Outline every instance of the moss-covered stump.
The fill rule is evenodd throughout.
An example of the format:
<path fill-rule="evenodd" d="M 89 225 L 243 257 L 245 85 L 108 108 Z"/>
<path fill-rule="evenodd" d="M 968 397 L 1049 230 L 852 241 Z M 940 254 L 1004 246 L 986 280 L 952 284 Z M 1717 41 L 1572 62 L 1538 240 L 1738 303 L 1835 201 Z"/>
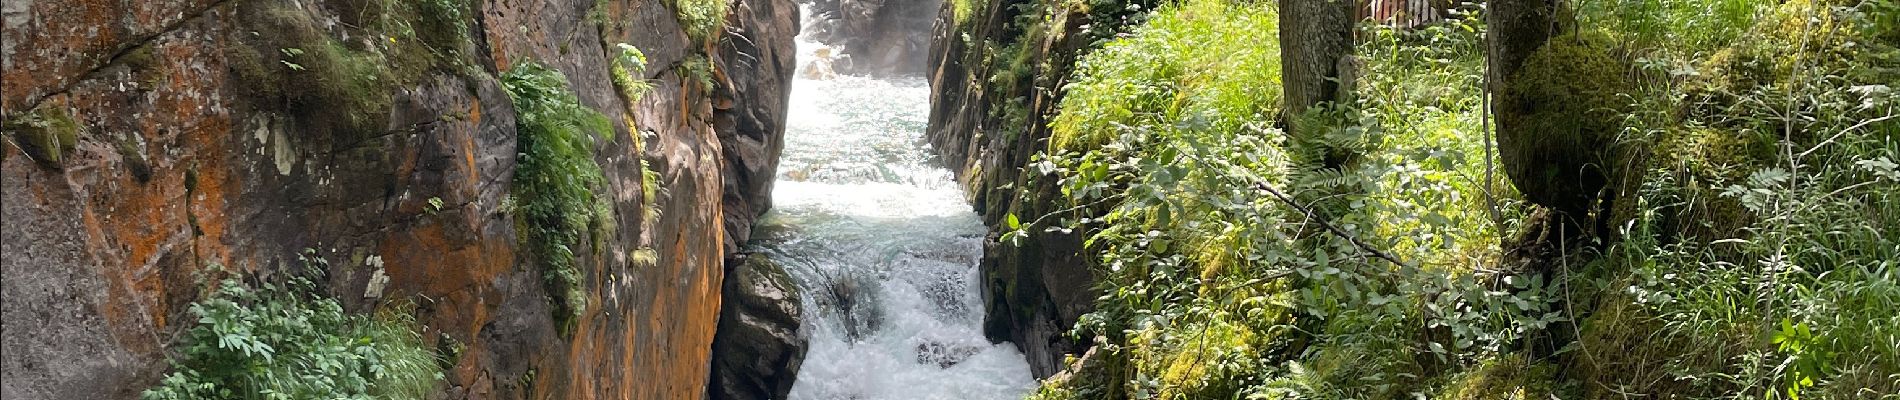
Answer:
<path fill-rule="evenodd" d="M 1600 36 L 1572 34 L 1554 38 L 1530 56 L 1505 87 L 1496 104 L 1498 121 L 1500 157 L 1511 180 L 1529 201 L 1573 215 L 1583 215 L 1611 176 L 1613 150 L 1629 103 L 1625 96 L 1634 87 L 1627 75 L 1632 66 L 1610 54 L 1609 46 Z"/>

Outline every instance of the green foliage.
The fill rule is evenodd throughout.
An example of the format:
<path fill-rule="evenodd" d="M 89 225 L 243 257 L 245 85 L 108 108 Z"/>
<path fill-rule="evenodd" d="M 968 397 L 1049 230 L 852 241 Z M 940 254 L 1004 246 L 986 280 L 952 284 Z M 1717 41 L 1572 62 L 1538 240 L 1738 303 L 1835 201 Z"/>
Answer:
<path fill-rule="evenodd" d="M 612 80 L 616 88 L 628 102 L 639 102 L 652 88 L 652 84 L 645 77 L 647 66 L 647 60 L 644 54 L 637 47 L 624 43 L 620 43 L 615 46 L 620 50 L 618 56 L 613 58 L 610 71 Z"/>
<path fill-rule="evenodd" d="M 1346 100 L 1294 118 L 1319 134 L 1291 139 L 1273 127 L 1278 95 L 1276 18 L 1268 5 L 1217 0 L 1187 0 L 1163 6 L 1137 27 L 1083 56 L 1052 121 L 1050 147 L 1023 169 L 1028 180 L 1057 179 L 1069 208 L 1046 215 L 1005 215 L 1006 240 L 1023 239 L 1033 230 L 1080 231 L 1100 268 L 1102 296 L 1073 334 L 1102 337 L 1102 350 L 1128 363 L 1115 391 L 1137 398 L 1624 398 L 1898 398 L 1900 382 L 1900 282 L 1894 271 L 1900 233 L 1900 91 L 1900 2 L 1885 0 L 1579 2 L 1579 17 L 1590 32 L 1561 35 L 1529 62 L 1533 75 L 1513 89 L 1550 106 L 1537 122 L 1547 131 L 1590 130 L 1589 150 L 1629 145 L 1654 157 L 1615 158 L 1640 176 L 1620 190 L 1611 238 L 1549 275 L 1524 272 L 1499 244 L 1525 224 L 1530 207 L 1488 168 L 1498 163 L 1485 144 L 1483 18 L 1474 14 L 1417 30 L 1363 29 L 1358 52 L 1365 71 Z M 992 85 L 1034 81 L 1021 42 L 984 44 Z M 1072 387 L 1045 387 L 1039 397 L 1065 399 Z M 1311 212 L 1277 200 L 1266 188 L 1281 190 Z M 1045 35 L 1033 22 L 1021 29 L 1026 37 Z M 1317 225 L 1327 220 L 1356 243 Z M 1369 255 L 1379 249 L 1399 262 Z"/>
<path fill-rule="evenodd" d="M 722 32 L 725 26 L 725 19 L 729 6 L 728 0 L 672 0 L 672 4 L 675 10 L 677 20 L 681 23 L 689 37 L 695 43 L 706 44 L 715 38 L 714 34 Z"/>
<path fill-rule="evenodd" d="M 1276 70 L 1278 52 L 1273 13 L 1256 5 L 1198 1 L 1163 7 L 1131 35 L 1086 56 L 1054 122 L 1053 157 L 1031 165 L 1062 178 L 1064 191 L 1080 210 L 1059 228 L 1089 230 L 1089 248 L 1099 254 L 1107 293 L 1078 327 L 1078 333 L 1106 335 L 1135 360 L 1130 393 L 1165 398 L 1224 398 L 1229 396 L 1391 398 L 1419 389 L 1426 363 L 1466 363 L 1509 349 L 1529 332 L 1563 319 L 1551 309 L 1551 283 L 1536 276 L 1474 276 L 1467 272 L 1497 261 L 1498 228 L 1485 209 L 1477 85 L 1481 63 L 1474 26 L 1433 27 L 1423 43 L 1402 43 L 1393 32 L 1383 32 L 1369 56 L 1371 72 L 1355 100 L 1308 117 L 1318 137 L 1292 142 L 1272 126 L 1280 87 Z M 1394 265 L 1371 261 L 1362 249 L 1341 238 L 1316 232 L 1310 217 L 1330 218 L 1354 235 L 1420 265 Z M 1291 189 L 1292 197 L 1322 206 L 1319 215 L 1305 216 L 1263 192 L 1261 186 Z M 1366 153 L 1344 169 L 1320 169 L 1330 152 Z M 1421 340 L 1427 328 L 1451 333 L 1444 339 Z M 1511 292 L 1486 288 L 1490 283 L 1512 288 Z"/>
<path fill-rule="evenodd" d="M 1642 52 L 1638 57 L 1658 61 L 1673 57 L 1701 57 L 1732 42 L 1758 18 L 1761 10 L 1775 2 L 1766 0 L 1604 0 L 1576 2 L 1574 6 L 1581 21 L 1579 25 L 1596 29 L 1610 36 L 1611 41 Z"/>
<path fill-rule="evenodd" d="M 953 24 L 960 29 L 966 29 L 968 23 L 974 15 L 977 6 L 983 4 L 976 0 L 951 0 L 951 6 L 950 11 L 952 16 Z"/>
<path fill-rule="evenodd" d="M 1191 1 L 1163 8 L 1130 37 L 1112 42 L 1078 62 L 1076 76 L 1052 124 L 1051 150 L 1083 149 L 1112 140 L 1119 135 L 1118 126 L 1159 126 L 1172 121 L 1192 122 L 1195 129 L 1233 134 L 1259 130 L 1278 107 L 1279 80 L 1278 71 L 1277 20 L 1272 12 L 1257 6 L 1210 1 Z"/>
<path fill-rule="evenodd" d="M 56 165 L 75 150 L 80 127 L 62 107 L 50 106 L 38 108 L 0 124 L 0 128 L 5 130 L 9 143 L 19 147 L 31 158 L 42 163 Z"/>
<path fill-rule="evenodd" d="M 1697 67 L 1684 79 L 1654 84 L 1661 104 L 1679 101 L 1686 113 L 1652 132 L 1664 142 L 1715 143 L 1662 156 L 1638 194 L 1641 211 L 1612 253 L 1611 264 L 1628 272 L 1628 284 L 1615 286 L 1658 326 L 1647 337 L 1680 345 L 1673 349 L 1626 356 L 1626 364 L 1665 371 L 1668 378 L 1613 376 L 1599 380 L 1604 387 L 1678 393 L 1697 398 L 1742 395 L 1773 398 L 1893 398 L 1900 390 L 1900 318 L 1893 317 L 1900 298 L 1892 263 L 1900 254 L 1892 240 L 1900 231 L 1900 216 L 1889 210 L 1900 204 L 1892 160 L 1900 151 L 1893 145 L 1900 106 L 1889 86 L 1900 81 L 1900 49 L 1882 38 L 1897 26 L 1891 18 L 1876 17 L 1900 9 L 1893 1 L 1790 2 L 1762 9 L 1759 21 L 1705 60 L 1672 61 Z M 1586 323 L 1585 337 L 1595 337 L 1624 324 L 1606 323 Z M 1699 232 L 1707 225 L 1723 226 L 1716 235 Z M 1648 384 L 1644 381 L 1682 382 L 1671 387 Z M 1727 209 L 1716 213 L 1687 211 L 1696 208 Z"/>
<path fill-rule="evenodd" d="M 417 37 L 437 53 L 446 56 L 459 56 L 465 43 L 471 40 L 468 22 L 472 20 L 473 10 L 468 0 L 422 0 L 413 2 L 414 13 L 419 17 L 413 27 Z"/>
<path fill-rule="evenodd" d="M 681 63 L 680 67 L 684 72 L 684 76 L 700 90 L 704 93 L 709 93 L 717 87 L 714 74 L 715 67 L 705 55 L 693 54 L 687 56 Z"/>
<path fill-rule="evenodd" d="M 1281 177 L 1286 161 L 1270 119 L 1279 105 L 1270 93 L 1278 93 L 1276 19 L 1270 9 L 1217 0 L 1197 0 L 1162 7 L 1128 37 L 1112 41 L 1083 57 L 1052 124 L 1051 154 L 1032 164 L 1032 174 L 1056 177 L 1075 207 L 1070 212 L 1012 223 L 1020 229 L 1078 229 L 1088 232 L 1087 247 L 1098 255 L 1107 294 L 1097 302 L 1098 311 L 1084 317 L 1077 333 L 1111 337 L 1111 350 L 1132 363 L 1124 392 L 1140 398 L 1218 398 L 1234 396 L 1255 382 L 1277 334 L 1285 330 L 1284 295 L 1271 282 L 1247 282 L 1247 277 L 1264 275 L 1290 260 L 1283 228 L 1285 213 L 1252 193 L 1228 171 L 1213 167 L 1195 168 L 1190 157 L 1216 157 L 1235 167 Z M 1054 217 L 1063 219 L 1052 228 L 1041 221 Z"/>
<path fill-rule="evenodd" d="M 612 137 L 613 129 L 609 121 L 599 113 L 580 104 L 560 72 L 531 62 L 516 65 L 502 77 L 504 87 L 509 91 L 516 108 L 519 155 L 514 184 L 519 209 L 528 229 L 524 239 L 536 258 L 546 263 L 545 280 L 560 309 L 562 320 L 570 322 L 584 312 L 588 299 L 580 266 L 576 264 L 577 254 L 589 232 L 597 241 L 608 235 L 612 217 L 606 197 L 595 195 L 606 187 L 603 172 L 594 159 L 595 141 Z"/>
<path fill-rule="evenodd" d="M 1796 324 L 1784 317 L 1781 329 L 1774 334 L 1773 342 L 1778 347 L 1777 351 L 1787 357 L 1782 364 L 1782 385 L 1787 396 L 1792 399 L 1798 400 L 1800 392 L 1814 386 L 1818 379 L 1822 379 L 1827 375 L 1834 355 L 1816 347 L 1814 342 L 1816 337 L 1807 323 Z"/>
<path fill-rule="evenodd" d="M 438 357 L 423 341 L 414 318 L 396 306 L 371 316 L 345 313 L 337 301 L 315 295 L 321 290 L 304 278 L 291 279 L 290 283 L 249 286 L 235 278 L 223 280 L 209 297 L 190 306 L 190 312 L 199 319 L 186 333 L 172 362 L 173 371 L 141 396 L 147 400 L 202 399 L 422 399 L 430 394 L 442 378 Z"/>
<path fill-rule="evenodd" d="M 1478 92 L 1482 65 L 1479 26 L 1457 23 L 1406 33 L 1376 30 L 1364 55 L 1368 70 L 1349 103 L 1332 105 L 1300 118 L 1319 135 L 1293 140 L 1273 126 L 1279 88 L 1276 20 L 1270 8 L 1216 1 L 1193 1 L 1162 7 L 1141 27 L 1085 57 L 1053 123 L 1052 155 L 1030 168 L 1060 178 L 1075 207 L 1056 228 L 1089 231 L 1088 247 L 1100 257 L 1105 295 L 1077 327 L 1077 334 L 1105 336 L 1132 364 L 1128 392 L 1139 398 L 1392 398 L 1431 392 L 1428 374 L 1477 364 L 1517 350 L 1526 338 L 1566 318 L 1553 307 L 1559 285 L 1547 277 L 1497 272 L 1499 232 L 1519 215 L 1514 208 L 1488 213 L 1493 196 L 1506 207 L 1519 203 L 1483 184 L 1485 161 Z M 1313 226 L 1314 218 L 1326 218 L 1351 235 L 1407 262 L 1397 265 L 1371 258 L 1365 248 Z M 1308 215 L 1264 192 L 1263 187 L 1282 189 L 1316 213 Z M 1023 224 L 1021 230 L 1045 228 L 1044 217 Z"/>
<path fill-rule="evenodd" d="M 642 220 L 645 225 L 650 227 L 657 222 L 661 214 L 661 209 L 659 205 L 659 197 L 665 191 L 659 173 L 651 167 L 651 162 L 645 158 L 645 141 L 649 138 L 644 133 L 635 138 L 636 153 L 641 155 L 640 162 L 642 199 Z"/>

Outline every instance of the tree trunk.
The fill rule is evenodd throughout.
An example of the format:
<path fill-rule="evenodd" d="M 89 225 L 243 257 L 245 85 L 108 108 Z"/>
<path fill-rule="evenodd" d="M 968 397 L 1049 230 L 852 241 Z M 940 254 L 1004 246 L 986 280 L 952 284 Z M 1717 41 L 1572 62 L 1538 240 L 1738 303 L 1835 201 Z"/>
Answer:
<path fill-rule="evenodd" d="M 1489 55 L 1488 60 L 1492 93 L 1501 93 L 1503 88 L 1509 87 L 1508 80 L 1518 71 L 1529 56 L 1551 38 L 1555 30 L 1555 11 L 1559 7 L 1558 0 L 1491 0 L 1487 14 Z"/>
<path fill-rule="evenodd" d="M 1352 53 L 1355 6 L 1359 0 L 1279 0 L 1282 73 L 1286 116 L 1295 120 L 1309 108 L 1320 103 L 1337 100 L 1341 90 L 1338 84 L 1340 60 Z M 1299 134 L 1298 127 L 1291 127 L 1295 135 Z"/>
<path fill-rule="evenodd" d="M 1536 163 L 1545 162 L 1535 155 L 1540 133 L 1528 126 L 1531 109 L 1512 94 L 1512 90 L 1526 61 L 1553 37 L 1559 0 L 1493 0 L 1488 3 L 1487 18 L 1488 73 L 1486 90 L 1497 100 L 1491 104 L 1492 115 L 1496 117 L 1496 140 L 1500 151 L 1499 158 L 1507 177 L 1531 202 L 1571 213 L 1578 211 L 1571 201 L 1558 201 L 1559 196 L 1548 188 L 1550 181 L 1562 179 L 1556 176 L 1540 176 L 1532 171 L 1543 170 Z"/>

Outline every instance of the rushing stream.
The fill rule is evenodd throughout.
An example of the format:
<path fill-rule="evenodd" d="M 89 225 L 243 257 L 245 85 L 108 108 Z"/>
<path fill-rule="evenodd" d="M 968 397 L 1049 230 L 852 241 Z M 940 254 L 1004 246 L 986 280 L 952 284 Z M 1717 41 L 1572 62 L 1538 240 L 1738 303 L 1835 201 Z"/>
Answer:
<path fill-rule="evenodd" d="M 977 286 L 977 267 L 985 229 L 963 200 L 949 172 L 931 163 L 922 136 L 927 117 L 928 85 L 920 78 L 885 80 L 841 76 L 830 80 L 799 79 L 793 87 L 785 149 L 774 194 L 774 209 L 761 224 L 750 246 L 783 265 L 804 291 L 805 328 L 811 332 L 810 347 L 790 397 L 794 399 L 1016 399 L 1035 387 L 1027 363 L 1013 344 L 990 344 L 981 333 L 983 305 Z"/>

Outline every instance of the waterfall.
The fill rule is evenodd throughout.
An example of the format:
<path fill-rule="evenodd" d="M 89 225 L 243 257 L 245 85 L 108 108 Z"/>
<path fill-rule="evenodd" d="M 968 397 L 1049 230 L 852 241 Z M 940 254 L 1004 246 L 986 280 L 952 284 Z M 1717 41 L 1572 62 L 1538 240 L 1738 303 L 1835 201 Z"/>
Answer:
<path fill-rule="evenodd" d="M 981 333 L 983 310 L 977 266 L 986 229 L 964 201 L 950 172 L 932 164 L 922 136 L 927 117 L 929 87 L 922 79 L 875 79 L 841 76 L 828 79 L 799 79 L 793 86 L 784 154 L 774 195 L 775 208 L 757 228 L 750 250 L 765 254 L 784 266 L 804 292 L 805 327 L 811 334 L 810 347 L 790 398 L 801 399 L 1021 399 L 1036 385 L 1025 359 L 1013 344 L 991 344 Z M 803 51 L 815 47 L 801 42 Z"/>

